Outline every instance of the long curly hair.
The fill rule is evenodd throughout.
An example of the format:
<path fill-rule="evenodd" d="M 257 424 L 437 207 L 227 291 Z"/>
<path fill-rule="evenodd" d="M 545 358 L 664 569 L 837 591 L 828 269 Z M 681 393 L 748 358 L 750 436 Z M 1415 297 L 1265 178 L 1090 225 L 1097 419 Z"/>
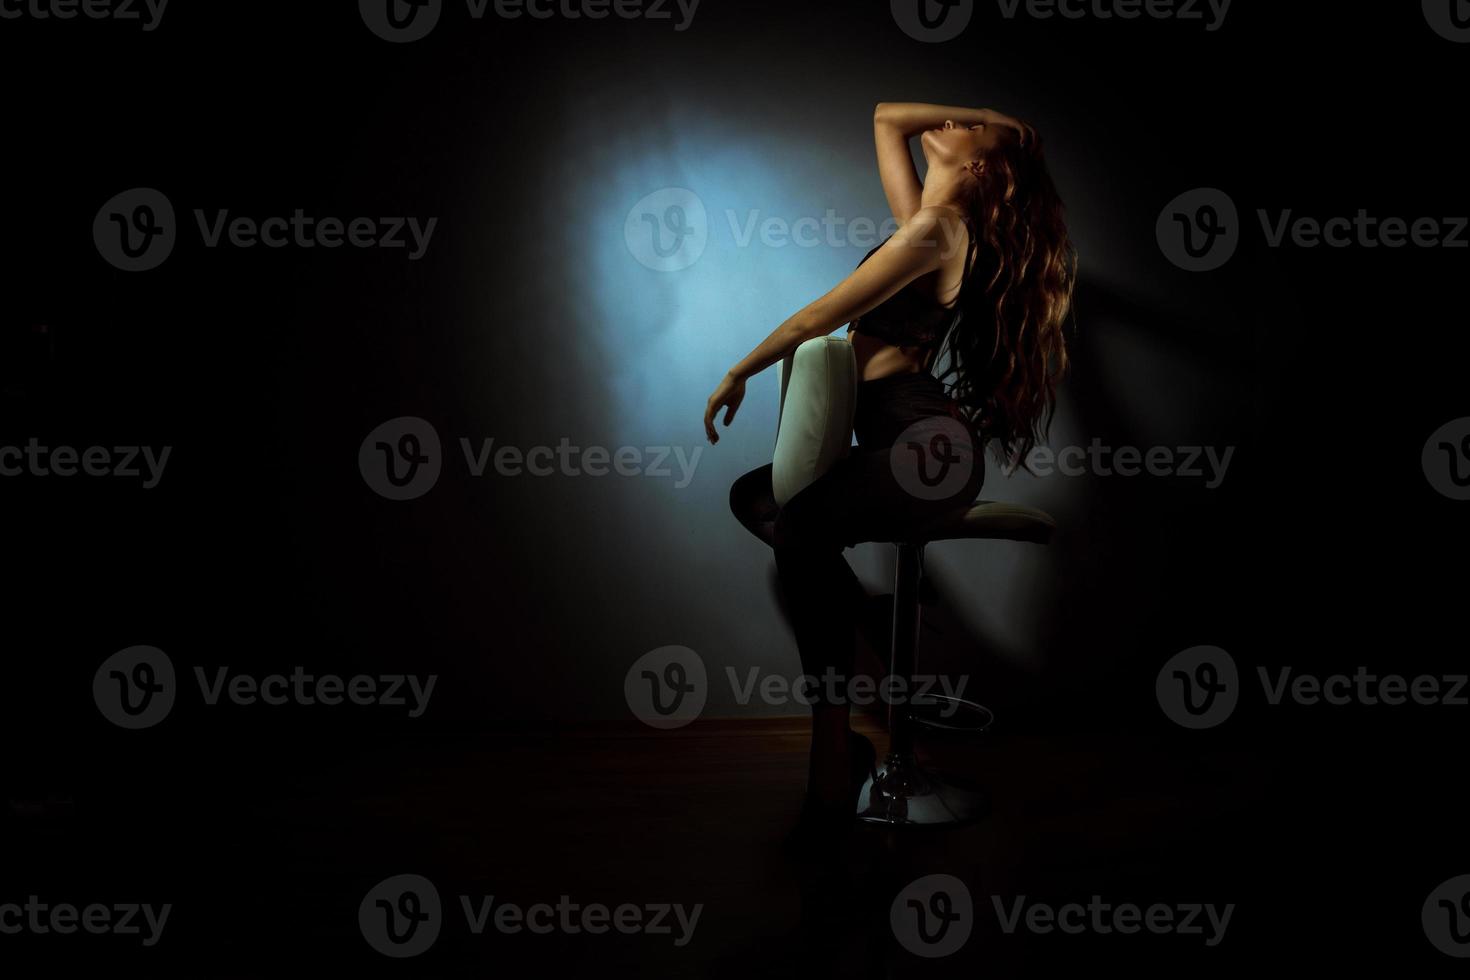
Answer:
<path fill-rule="evenodd" d="M 1009 134 L 969 167 L 973 177 L 970 209 L 978 234 L 979 253 L 959 297 L 960 314 L 945 340 L 949 355 L 941 380 L 953 378 L 948 387 L 959 417 L 989 445 L 997 460 L 1012 472 L 1018 465 L 1024 468 L 1031 449 L 1046 438 L 1055 406 L 1057 384 L 1070 368 L 1063 327 L 1071 311 L 1079 259 L 1065 226 L 1063 204 L 1046 166 L 1039 136 L 1023 147 L 1012 129 Z"/>

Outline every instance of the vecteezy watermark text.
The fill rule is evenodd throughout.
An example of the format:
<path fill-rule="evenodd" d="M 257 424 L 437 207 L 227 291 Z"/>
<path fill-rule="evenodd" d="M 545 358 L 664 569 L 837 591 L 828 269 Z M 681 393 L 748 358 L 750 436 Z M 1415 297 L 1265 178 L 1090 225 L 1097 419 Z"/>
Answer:
<path fill-rule="evenodd" d="M 1107 902 L 1099 895 L 1093 895 L 1087 904 L 1069 903 L 1058 906 L 1040 902 L 1028 902 L 1025 895 L 1011 900 L 1008 908 L 1000 896 L 992 896 L 992 903 L 999 923 L 1004 933 L 1011 934 L 1021 930 L 1039 934 L 1056 932 L 1074 935 L 1088 933 L 1100 935 L 1149 933 L 1159 935 L 1203 936 L 1206 947 L 1216 947 L 1223 939 L 1235 909 L 1234 903 L 1218 907 L 1214 904 L 1186 903 L 1155 903 L 1144 906 L 1129 902 L 1117 903 Z"/>
<path fill-rule="evenodd" d="M 1421 707 L 1470 707 L 1470 674 L 1416 675 L 1380 674 L 1361 664 L 1350 673 L 1313 674 L 1287 665 L 1272 669 L 1258 665 L 1256 674 L 1265 704 L 1275 709 L 1288 703 L 1305 708 L 1359 706 L 1377 708 L 1411 705 Z M 1233 656 L 1217 646 L 1201 645 L 1177 653 L 1164 664 L 1155 680 L 1156 694 L 1162 711 L 1179 726 L 1193 729 L 1213 728 L 1228 719 L 1237 706 L 1244 686 Z"/>
<path fill-rule="evenodd" d="M 793 680 L 780 675 L 768 674 L 762 677 L 758 667 L 747 668 L 743 681 L 733 666 L 726 666 L 725 671 L 736 703 L 746 706 L 758 696 L 761 704 L 778 706 L 793 704 L 809 706 L 815 703 L 869 706 L 879 703 L 894 705 L 926 703 L 938 691 L 945 699 L 938 715 L 948 718 L 960 710 L 956 700 L 962 697 L 970 679 L 961 676 L 956 683 L 948 676 L 916 674 L 910 677 L 886 677 L 881 680 L 861 675 L 846 677 L 829 667 L 821 676 L 804 674 Z"/>
<path fill-rule="evenodd" d="M 505 478 L 597 477 L 673 478 L 676 490 L 690 485 L 704 447 L 697 445 L 690 450 L 682 446 L 616 447 L 574 445 L 566 436 L 555 445 L 520 446 L 500 443 L 493 436 L 474 441 L 460 437 L 458 442 L 468 475 L 479 478 L 492 473 Z M 423 418 L 408 416 L 391 419 L 371 431 L 359 446 L 358 463 L 363 480 L 373 491 L 390 500 L 410 500 L 422 496 L 435 486 L 442 472 L 445 457 L 437 430 Z"/>
<path fill-rule="evenodd" d="M 414 262 L 425 256 L 439 219 L 407 216 L 339 218 L 309 215 L 299 207 L 290 214 L 261 217 L 232 215 L 229 209 L 193 210 L 201 242 L 206 248 L 333 249 L 344 247 L 363 249 L 408 250 L 407 259 Z M 94 243 L 105 261 L 124 271 L 139 272 L 157 268 L 171 255 L 181 232 L 171 200 L 154 188 L 134 188 L 114 196 L 100 208 L 93 222 Z"/>
<path fill-rule="evenodd" d="M 1031 19 L 1046 20 L 1057 18 L 1072 20 L 1175 20 L 1183 22 L 1202 22 L 1206 32 L 1214 32 L 1222 28 L 1233 0 L 996 0 L 1002 15 L 1008 21 L 1023 15 Z"/>
<path fill-rule="evenodd" d="M 125 903 L 109 904 L 93 903 L 80 907 L 74 904 L 43 902 L 38 895 L 30 895 L 24 905 L 16 903 L 0 903 L 0 935 L 69 935 L 81 932 L 97 935 L 140 936 L 143 947 L 154 947 L 160 940 L 173 906 L 167 903 L 156 908 L 151 904 Z"/>
<path fill-rule="evenodd" d="M 1142 475 L 1157 477 L 1203 478 L 1206 489 L 1216 489 L 1222 484 L 1236 447 L 1193 446 L 1140 448 L 1131 446 L 1109 447 L 1095 437 L 1089 446 L 1067 446 L 1055 451 L 1045 446 L 1035 447 L 1026 459 L 1028 468 L 1038 476 L 1046 476 L 1055 471 L 1065 476 L 1115 476 L 1130 477 Z"/>
<path fill-rule="evenodd" d="M 1010 22 L 1021 17 L 1043 21 L 1056 19 L 1105 21 L 1170 20 L 1189 24 L 1203 23 L 1206 32 L 1218 31 L 1223 25 L 1233 0 L 995 0 L 1001 17 Z M 976 0 L 890 0 L 891 13 L 898 26 L 913 39 L 929 43 L 941 43 L 955 39 L 967 29 L 975 13 Z"/>
<path fill-rule="evenodd" d="M 142 489 L 152 489 L 159 484 L 173 448 L 166 445 L 158 449 L 148 446 L 93 446 L 79 449 L 71 446 L 46 446 L 33 436 L 24 446 L 0 446 L 0 477 L 69 477 L 78 476 L 141 479 Z"/>
<path fill-rule="evenodd" d="M 139 22 L 144 32 L 151 32 L 159 26 L 166 10 L 169 0 L 0 0 L 0 20 L 17 20 L 26 19 L 38 21 L 56 20 L 67 21 L 82 17 L 92 20 L 110 20 L 124 23 Z"/>
<path fill-rule="evenodd" d="M 705 253 L 711 234 L 709 215 L 703 200 L 691 189 L 674 187 L 660 189 L 640 199 L 625 216 L 624 243 L 637 262 L 654 271 L 675 272 L 691 267 Z M 809 215 L 795 217 L 766 214 L 757 208 L 742 212 L 727 208 L 724 213 L 732 246 L 743 249 L 758 245 L 765 248 L 873 248 L 897 232 L 901 224 L 890 215 L 878 219 L 863 215 L 848 218 L 829 208 L 821 216 Z M 963 251 L 967 244 L 965 236 L 945 231 L 924 240 L 912 240 L 914 246 L 936 248 L 946 258 Z"/>
<path fill-rule="evenodd" d="M 249 673 L 221 665 L 210 670 L 196 665 L 193 672 L 203 705 L 212 707 L 227 702 L 241 708 L 295 706 L 310 707 L 350 704 L 365 707 L 406 708 L 408 717 L 420 718 L 427 709 L 438 679 L 436 673 L 424 676 L 393 674 L 343 676 L 330 673 L 311 673 L 298 664 L 287 672 Z M 101 663 L 93 678 L 93 698 L 102 715 L 117 726 L 128 729 L 151 728 L 169 715 L 180 694 L 172 659 L 156 647 L 141 645 L 120 650 Z"/>
<path fill-rule="evenodd" d="M 534 20 L 602 20 L 612 17 L 625 20 L 672 21 L 676 32 L 686 31 L 691 26 L 701 0 L 464 0 L 470 20 L 479 21 L 492 14 L 500 20 L 515 21 L 528 18 Z M 381 39 L 394 43 L 410 43 L 427 37 L 441 20 L 446 4 L 445 0 L 359 0 L 360 15 L 367 28 Z"/>
<path fill-rule="evenodd" d="M 1004 934 L 1133 936 L 1138 934 L 1201 937 L 1206 947 L 1217 947 L 1224 939 L 1236 908 L 1235 904 L 1155 902 L 1146 904 L 1105 900 L 1103 896 L 1093 894 L 1086 903 L 1069 902 L 1058 905 L 1029 900 L 1024 894 L 1007 899 L 993 894 L 990 901 L 998 924 Z M 898 893 L 890 907 L 890 926 L 900 945 L 917 956 L 932 959 L 951 955 L 963 948 L 974 930 L 976 915 L 975 903 L 965 882 L 951 875 L 935 874 L 916 879 Z"/>
<path fill-rule="evenodd" d="M 822 675 L 804 674 L 793 679 L 779 674 L 762 674 L 759 667 L 748 667 L 743 676 L 731 665 L 724 668 L 732 699 L 743 707 L 757 699 L 766 706 L 810 705 L 818 703 L 866 706 L 880 703 L 892 705 L 938 705 L 938 717 L 949 718 L 962 710 L 961 699 L 970 679 L 921 674 L 906 678 L 887 677 L 881 680 L 861 675 L 846 676 L 829 667 Z M 689 647 L 669 645 L 645 653 L 630 666 L 624 677 L 624 697 L 632 713 L 650 727 L 667 730 L 682 727 L 699 718 L 710 696 L 709 674 L 702 657 Z"/>
<path fill-rule="evenodd" d="M 677 903 L 617 904 L 575 902 L 564 893 L 554 905 L 544 902 L 522 905 L 489 895 L 458 895 L 458 901 L 468 933 L 478 937 L 491 928 L 502 934 L 570 935 L 610 933 L 673 937 L 673 945 L 681 948 L 690 942 L 703 910 L 703 903 L 688 907 Z M 368 945 L 380 953 L 393 958 L 408 958 L 426 952 L 438 938 L 447 919 L 438 890 L 430 880 L 420 875 L 404 874 L 384 879 L 367 892 L 358 909 L 359 926 Z"/>
<path fill-rule="evenodd" d="M 412 248 L 406 259 L 417 262 L 425 254 L 438 222 L 436 217 L 423 222 L 414 216 L 398 217 L 340 219 L 335 217 L 315 218 L 298 208 L 288 217 L 269 217 L 262 219 L 239 217 L 231 219 L 229 210 L 217 210 L 211 218 L 205 211 L 196 209 L 194 215 L 206 248 L 218 248 L 223 241 L 236 248 L 251 248 L 259 245 L 269 248 L 336 248 L 345 244 L 357 248 Z"/>
<path fill-rule="evenodd" d="M 1376 215 L 1361 207 L 1352 215 L 1309 216 L 1287 208 L 1272 211 L 1260 207 L 1255 211 L 1265 245 L 1270 248 L 1333 249 L 1470 248 L 1470 217 L 1455 215 L 1405 217 Z M 1161 251 L 1173 264 L 1187 271 L 1202 272 L 1220 268 L 1233 256 L 1242 238 L 1243 225 L 1231 196 L 1216 188 L 1199 188 L 1182 193 L 1165 205 L 1156 222 L 1156 237 Z"/>

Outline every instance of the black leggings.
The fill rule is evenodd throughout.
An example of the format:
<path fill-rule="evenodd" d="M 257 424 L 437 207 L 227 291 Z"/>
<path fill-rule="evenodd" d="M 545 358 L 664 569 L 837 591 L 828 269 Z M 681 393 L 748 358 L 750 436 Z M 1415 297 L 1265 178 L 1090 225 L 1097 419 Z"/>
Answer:
<path fill-rule="evenodd" d="M 794 631 L 804 674 L 822 681 L 807 692 L 815 703 L 826 703 L 831 691 L 845 692 L 854 662 L 857 617 L 867 593 L 843 556 L 844 549 L 860 542 L 901 540 L 935 520 L 966 509 L 979 493 L 985 476 L 980 442 L 954 415 L 941 383 L 931 373 L 902 373 L 859 383 L 854 427 L 858 445 L 826 473 L 779 507 L 773 497 L 770 463 L 742 475 L 730 488 L 731 509 L 744 526 L 773 548 L 787 614 Z M 837 680 L 829 688 L 829 671 Z"/>

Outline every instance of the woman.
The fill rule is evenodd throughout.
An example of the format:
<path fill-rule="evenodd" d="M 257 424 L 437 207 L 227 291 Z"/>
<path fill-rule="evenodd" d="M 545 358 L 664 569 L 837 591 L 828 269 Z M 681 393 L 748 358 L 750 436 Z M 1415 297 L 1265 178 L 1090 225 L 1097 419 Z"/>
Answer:
<path fill-rule="evenodd" d="M 1062 327 L 1071 304 L 1077 260 L 1065 228 L 1062 204 L 1044 163 L 1039 138 L 1028 125 L 993 110 L 906 103 L 881 103 L 873 115 L 880 179 L 899 228 L 832 290 L 790 317 L 726 375 L 709 399 L 704 419 L 708 440 L 718 442 L 714 419 L 722 407 L 728 427 L 744 397 L 747 378 L 778 362 L 798 345 L 847 323 L 860 377 L 854 426 L 858 447 L 780 508 L 772 497 L 770 464 L 743 475 L 731 488 L 731 508 L 746 527 L 773 547 L 782 590 L 806 676 L 839 678 L 815 689 L 806 805 L 791 843 L 820 843 L 853 822 L 857 794 L 874 761 L 872 744 L 851 732 L 845 687 L 854 658 L 856 616 L 865 592 L 841 552 L 858 542 L 893 540 L 909 530 L 970 505 L 985 479 L 981 449 L 988 443 L 1001 464 L 1022 465 L 1031 448 L 1046 435 L 1058 382 L 1068 365 Z M 931 463 L 949 471 L 958 461 L 960 477 L 944 481 L 942 495 L 924 491 Z M 919 133 L 928 171 L 922 184 L 914 167 L 908 139 Z M 937 377 L 931 371 L 947 341 L 946 369 Z"/>

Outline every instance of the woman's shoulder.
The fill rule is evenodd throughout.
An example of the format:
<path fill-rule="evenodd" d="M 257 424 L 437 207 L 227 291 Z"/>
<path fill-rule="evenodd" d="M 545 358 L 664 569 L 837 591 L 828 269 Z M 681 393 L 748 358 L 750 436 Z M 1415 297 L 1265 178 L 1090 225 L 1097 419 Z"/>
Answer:
<path fill-rule="evenodd" d="M 891 241 L 897 238 L 900 244 L 928 248 L 938 247 L 941 254 L 947 256 L 953 254 L 967 256 L 978 241 L 970 231 L 970 219 L 953 208 L 942 205 L 931 205 L 917 211 L 893 233 L 885 237 L 865 254 L 858 263 L 859 267 Z"/>
<path fill-rule="evenodd" d="M 942 204 L 933 204 L 920 207 L 899 228 L 899 233 L 906 237 L 940 230 L 948 232 L 968 228 L 972 221 L 972 215 L 954 206 Z"/>
<path fill-rule="evenodd" d="M 860 265 L 868 260 L 892 238 L 892 235 L 888 235 L 881 240 L 865 254 L 858 264 Z"/>

